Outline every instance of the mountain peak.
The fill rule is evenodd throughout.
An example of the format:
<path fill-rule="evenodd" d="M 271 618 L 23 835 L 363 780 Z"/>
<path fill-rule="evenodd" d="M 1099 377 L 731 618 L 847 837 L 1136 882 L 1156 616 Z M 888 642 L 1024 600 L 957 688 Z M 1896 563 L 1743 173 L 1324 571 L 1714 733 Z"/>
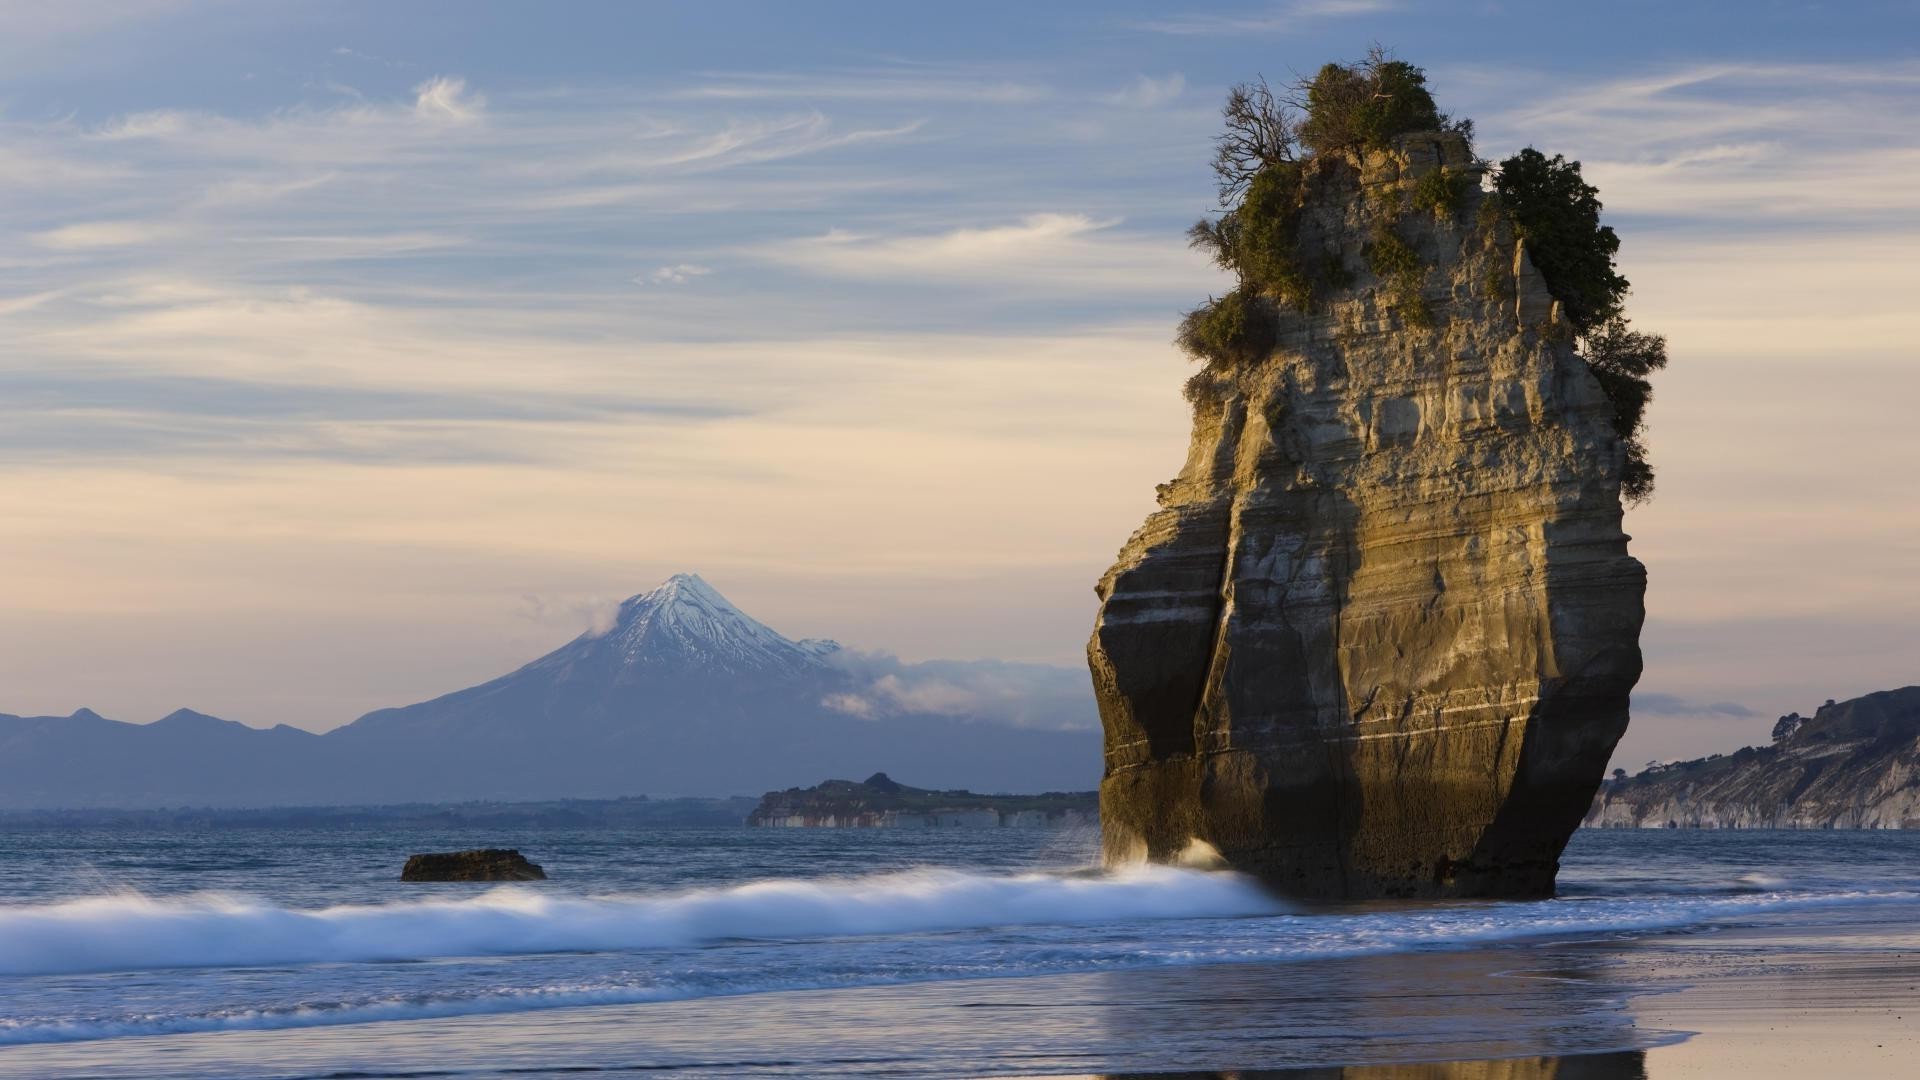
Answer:
<path fill-rule="evenodd" d="M 677 573 L 651 591 L 630 598 L 622 604 L 623 610 L 638 605 L 691 605 L 701 607 L 739 611 L 727 599 L 696 573 Z"/>
<path fill-rule="evenodd" d="M 228 726 L 241 727 L 245 726 L 188 708 L 182 707 L 153 722 L 153 726 L 212 728 L 223 728 Z"/>
<path fill-rule="evenodd" d="M 633 596 L 621 604 L 615 623 L 608 631 L 592 638 L 593 648 L 612 650 L 623 668 L 700 668 L 723 674 L 758 672 L 799 674 L 818 670 L 822 656 L 836 648 L 828 643 L 790 640 L 742 611 L 697 573 L 677 573 L 649 592 Z"/>

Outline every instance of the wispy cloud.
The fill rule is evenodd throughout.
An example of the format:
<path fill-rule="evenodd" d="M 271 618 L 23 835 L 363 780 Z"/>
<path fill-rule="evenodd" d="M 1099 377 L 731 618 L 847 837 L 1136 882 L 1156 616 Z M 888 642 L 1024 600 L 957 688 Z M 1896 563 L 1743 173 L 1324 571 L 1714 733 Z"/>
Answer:
<path fill-rule="evenodd" d="M 383 663 L 391 678 L 366 707 L 462 686 L 551 647 L 556 627 L 511 615 L 521 595 L 590 597 L 685 567 L 686 557 L 785 593 L 798 629 L 829 595 L 843 611 L 806 629 L 914 654 L 1072 657 L 1090 619 L 1092 581 L 1183 456 L 1188 420 L 1171 333 L 1177 313 L 1223 283 L 1179 235 L 1209 201 L 1204 162 L 1217 122 L 1193 89 L 1247 76 L 1230 51 L 1151 66 L 1039 31 L 1017 60 L 729 72 L 726 47 L 641 71 L 581 70 L 577 84 L 490 60 L 484 76 L 441 48 L 343 22 L 260 76 L 167 96 L 167 69 L 226 62 L 223 12 L 130 1 L 75 14 L 21 4 L 0 53 L 15 65 L 0 126 L 0 519 L 0 565 L 21 568 L 0 621 L 0 680 L 67 712 L 79 687 L 239 686 L 236 669 L 258 672 L 243 716 L 332 720 L 352 713 L 335 691 Z M 1785 709 L 1876 687 L 1912 655 L 1920 599 L 1911 420 L 1920 216 L 1915 187 L 1920 68 L 1909 60 L 1793 65 L 1726 60 L 1658 64 L 1624 53 L 1547 71 L 1451 62 L 1442 43 L 1423 56 L 1443 105 L 1475 118 L 1490 156 L 1533 142 L 1583 160 L 1622 233 L 1633 316 L 1673 348 L 1650 415 L 1663 495 L 1632 514 L 1635 549 L 1654 569 L 1647 700 L 1697 710 L 1630 732 L 1638 757 L 1712 751 Z M 1349 34 L 1386 5 L 1239 2 L 1196 16 L 1170 3 L 1159 31 L 1193 35 Z M 858 696 L 870 711 L 990 707 L 992 679 L 901 664 L 871 670 Z M 343 42 L 367 53 L 418 56 L 403 72 L 327 50 Z M 109 80 L 72 67 L 138 57 Z M 149 42 L 155 12 L 194 9 Z M 66 111 L 65 101 L 118 102 L 128 112 Z M 61 79 L 37 88 L 22 71 L 59 64 Z M 1832 559 L 1833 521 L 1847 521 L 1847 559 Z M 128 659 L 103 676 L 100 650 Z"/>
<path fill-rule="evenodd" d="M 956 73 L 922 67 L 850 69 L 808 73 L 709 73 L 696 84 L 673 92 L 675 97 L 691 100 L 747 101 L 770 99 L 785 101 L 870 101 L 1012 105 L 1027 104 L 1051 97 L 1053 89 L 1043 84 Z"/>
<path fill-rule="evenodd" d="M 1905 223 L 1920 209 L 1920 188 L 1905 181 L 1920 164 L 1920 142 L 1905 119 L 1920 103 L 1920 64 L 1892 62 L 1867 70 L 1855 64 L 1739 64 L 1695 64 L 1570 84 L 1547 72 L 1465 69 L 1441 73 L 1442 79 L 1485 103 L 1468 108 L 1478 123 L 1483 147 L 1499 156 L 1529 141 L 1582 160 L 1612 210 L 1706 221 L 1748 221 L 1764 227 L 1820 228 L 1870 218 Z"/>
<path fill-rule="evenodd" d="M 1135 236 L 1118 232 L 1119 221 L 1069 213 L 1033 213 L 1011 224 L 959 228 L 937 233 L 888 236 L 841 231 L 748 249 L 763 259 L 821 274 L 868 279 L 912 279 L 1007 284 L 1046 281 L 1059 291 L 1138 288 L 1166 291 L 1174 282 L 1185 281 L 1202 290 L 1215 276 L 1204 259 L 1197 258 L 1170 235 Z"/>
<path fill-rule="evenodd" d="M 49 250 L 66 252 L 125 247 L 149 244 L 177 234 L 178 228 L 159 223 L 135 221 L 104 221 L 75 223 L 33 234 L 31 238 L 36 245 Z"/>
<path fill-rule="evenodd" d="M 1124 88 L 1102 96 L 1100 100 L 1106 103 L 1131 108 L 1155 108 L 1170 104 L 1180 98 L 1186 89 L 1186 80 L 1182 74 L 1176 72 L 1159 78 L 1143 75 L 1138 75 L 1132 84 Z"/>
<path fill-rule="evenodd" d="M 682 263 L 661 266 L 647 274 L 633 278 L 636 284 L 667 285 L 684 285 L 696 278 L 713 274 L 712 268 L 695 264 Z"/>
<path fill-rule="evenodd" d="M 84 4 L 50 4 L 24 0 L 5 0 L 0 3 L 0 21 L 5 21 L 6 33 L 0 36 L 0 56 L 11 77 L 41 69 L 69 65 L 80 44 L 113 38 L 125 39 L 147 32 L 153 22 L 180 14 L 194 5 L 193 0 L 105 0 Z"/>
<path fill-rule="evenodd" d="M 1400 10 L 1404 5 L 1396 0 L 1294 0 L 1262 9 L 1236 14 L 1184 14 L 1140 21 L 1135 24 L 1138 28 L 1168 34 L 1192 36 L 1291 33 L 1303 31 L 1310 23 L 1320 20 L 1366 16 Z"/>
<path fill-rule="evenodd" d="M 482 117 L 486 104 L 485 96 L 469 90 L 464 79 L 456 77 L 440 76 L 426 81 L 415 87 L 414 111 L 417 116 L 430 121 L 459 124 L 473 123 Z"/>

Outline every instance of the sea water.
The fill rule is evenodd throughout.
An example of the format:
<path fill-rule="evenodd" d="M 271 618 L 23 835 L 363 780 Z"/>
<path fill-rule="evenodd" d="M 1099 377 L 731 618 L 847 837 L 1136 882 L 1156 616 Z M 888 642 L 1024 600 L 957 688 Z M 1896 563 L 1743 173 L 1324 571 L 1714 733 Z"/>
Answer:
<path fill-rule="evenodd" d="M 493 1018 L 493 1024 L 564 1012 L 574 1034 L 541 1059 L 556 1069 L 593 1065 L 566 1056 L 598 1022 L 634 1024 L 634 1008 L 762 995 L 784 1012 L 857 988 L 912 987 L 920 1000 L 983 981 L 1128 972 L 1175 972 L 1224 986 L 1237 966 L 1295 965 L 1326 958 L 1403 956 L 1576 935 L 1627 936 L 1840 909 L 1906 911 L 1920 901 L 1920 835 L 1890 832 L 1580 832 L 1567 850 L 1558 900 L 1305 908 L 1284 904 L 1239 875 L 1155 866 L 1100 871 L 1092 831 L 746 829 L 228 830 L 19 830 L 0 833 L 0 1076 L 71 1059 L 108 1076 L 183 1036 L 307 1031 L 341 1037 Z M 547 869 L 549 881 L 511 885 L 401 884 L 397 872 L 410 852 L 513 845 Z M 442 1075 L 474 1072 L 438 1051 L 418 1063 L 354 1075 Z M 637 1069 L 672 1068 L 674 1054 L 625 1044 L 621 1061 Z M 813 1074 L 810 1068 L 738 1061 L 720 1073 Z M 249 1060 L 231 1075 L 329 1075 Z M 916 1076 L 910 1045 L 876 1073 Z M 74 1046 L 80 1058 L 28 1057 L 53 1043 Z M 821 1073 L 862 1071 L 846 1061 Z"/>

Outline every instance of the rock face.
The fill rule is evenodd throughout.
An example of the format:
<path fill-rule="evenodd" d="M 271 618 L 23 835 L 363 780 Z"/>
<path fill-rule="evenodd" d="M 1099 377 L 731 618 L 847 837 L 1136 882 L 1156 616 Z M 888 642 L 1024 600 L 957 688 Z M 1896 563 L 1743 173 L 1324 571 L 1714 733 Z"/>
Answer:
<path fill-rule="evenodd" d="M 1825 705 L 1810 718 L 1790 714 L 1776 726 L 1773 746 L 1744 748 L 1735 753 L 1653 767 L 1633 777 L 1607 782 L 1595 800 L 1586 822 L 1589 826 L 1657 828 L 1920 828 L 1920 685 Z"/>
<path fill-rule="evenodd" d="M 1573 350 L 1558 308 L 1502 215 L 1484 209 L 1478 169 L 1459 136 L 1413 135 L 1363 161 L 1332 161 L 1300 219 L 1300 245 L 1342 262 L 1352 277 L 1311 314 L 1279 309 L 1270 353 L 1197 379 L 1190 457 L 1097 587 L 1102 604 L 1088 650 L 1106 738 L 1101 807 L 1107 861 L 1178 859 L 1196 840 L 1285 893 L 1314 897 L 1551 895 L 1560 851 L 1586 811 L 1628 717 L 1628 694 L 1639 676 L 1645 571 L 1627 552 L 1619 493 L 1623 454 L 1604 393 Z M 1395 286 L 1368 271 L 1366 251 L 1384 218 L 1422 258 L 1426 328 Z M 1435 216 L 1402 201 L 1419 177 L 1442 166 L 1471 178 L 1456 213 Z"/>
<path fill-rule="evenodd" d="M 407 882 L 517 881 L 544 880 L 546 876 L 542 867 L 529 861 L 516 849 L 479 849 L 459 852 L 415 854 L 409 857 L 402 871 L 401 880 Z"/>

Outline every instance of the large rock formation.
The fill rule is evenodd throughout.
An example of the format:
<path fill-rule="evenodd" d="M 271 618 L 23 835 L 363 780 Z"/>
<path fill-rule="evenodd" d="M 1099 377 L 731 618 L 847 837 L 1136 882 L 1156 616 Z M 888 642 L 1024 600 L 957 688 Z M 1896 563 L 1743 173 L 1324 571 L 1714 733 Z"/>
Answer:
<path fill-rule="evenodd" d="M 1920 685 L 1824 705 L 1809 718 L 1791 714 L 1776 724 L 1772 746 L 1744 748 L 1731 754 L 1651 767 L 1637 775 L 1608 782 L 1594 801 L 1586 824 L 1605 827 L 1756 828 L 1920 828 Z"/>
<path fill-rule="evenodd" d="M 1097 588 L 1103 604 L 1088 648 L 1107 741 L 1101 804 L 1107 860 L 1176 859 L 1193 849 L 1217 855 L 1288 893 L 1315 897 L 1551 895 L 1560 850 L 1585 813 L 1627 719 L 1629 693 L 1639 675 L 1644 568 L 1628 555 L 1619 493 L 1624 455 L 1608 398 L 1571 347 L 1572 335 L 1510 226 L 1479 188 L 1481 172 L 1458 134 L 1399 136 L 1393 151 L 1322 162 L 1297 229 L 1299 247 L 1346 268 L 1311 314 L 1269 305 L 1275 347 L 1240 364 L 1211 366 L 1189 389 L 1196 408 L 1188 462 Z M 1369 271 L 1368 247 L 1385 227 L 1403 239 L 1425 267 L 1410 285 Z M 1461 178 L 1454 212 L 1416 211 L 1407 197 L 1422 176 L 1442 168 Z"/>

